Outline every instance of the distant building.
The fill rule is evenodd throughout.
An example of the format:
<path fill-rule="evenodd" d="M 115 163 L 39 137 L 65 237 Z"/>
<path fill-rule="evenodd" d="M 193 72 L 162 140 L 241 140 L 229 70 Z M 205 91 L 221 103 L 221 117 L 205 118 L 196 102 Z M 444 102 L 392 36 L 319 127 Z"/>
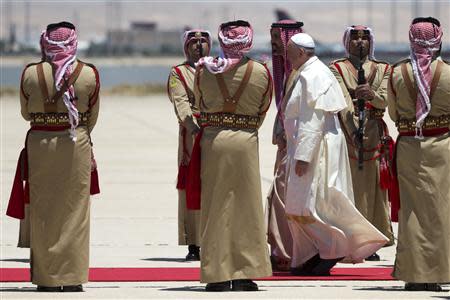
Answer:
<path fill-rule="evenodd" d="M 115 29 L 108 32 L 107 35 L 106 45 L 107 51 L 113 54 L 129 54 L 133 53 L 138 54 L 182 54 L 181 35 L 181 30 L 161 31 L 157 29 L 157 24 L 153 22 L 132 22 L 130 28 L 125 30 Z"/>

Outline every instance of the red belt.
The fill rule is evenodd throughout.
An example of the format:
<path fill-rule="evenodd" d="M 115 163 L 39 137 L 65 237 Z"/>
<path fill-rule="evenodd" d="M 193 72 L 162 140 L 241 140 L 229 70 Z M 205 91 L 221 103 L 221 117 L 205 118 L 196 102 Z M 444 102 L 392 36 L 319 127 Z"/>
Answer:
<path fill-rule="evenodd" d="M 30 129 L 30 130 L 47 131 L 63 131 L 69 129 L 70 129 L 70 125 L 61 125 L 59 126 L 55 125 L 32 125 Z"/>

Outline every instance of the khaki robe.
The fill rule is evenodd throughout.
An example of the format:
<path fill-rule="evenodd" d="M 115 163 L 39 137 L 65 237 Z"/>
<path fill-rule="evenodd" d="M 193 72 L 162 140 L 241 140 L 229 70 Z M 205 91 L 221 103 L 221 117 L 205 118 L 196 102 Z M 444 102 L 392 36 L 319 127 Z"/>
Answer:
<path fill-rule="evenodd" d="M 186 87 L 183 81 L 173 67 L 169 76 L 168 89 L 169 99 L 173 104 L 179 123 L 178 167 L 182 164 L 188 164 L 192 150 L 194 139 L 192 132 L 197 126 L 193 114 L 196 110 L 194 106 L 194 101 L 193 89 L 195 73 L 195 69 L 186 64 L 182 64 L 176 67 L 178 67 L 186 84 Z M 186 205 L 186 197 L 185 190 L 178 190 L 178 241 L 179 245 L 200 245 L 200 211 L 187 210 Z"/>
<path fill-rule="evenodd" d="M 330 68 L 340 84 L 345 97 L 348 103 L 348 110 L 341 113 L 341 123 L 342 128 L 346 133 L 347 144 L 352 175 L 353 188 L 355 200 L 355 205 L 365 218 L 387 237 L 389 238 L 389 242 L 387 246 L 394 244 L 394 237 L 391 224 L 389 212 L 389 205 L 387 197 L 387 190 L 382 190 L 380 187 L 379 159 L 375 158 L 380 154 L 378 150 L 364 152 L 364 160 L 363 169 L 359 171 L 358 164 L 358 148 L 354 146 L 353 133 L 358 129 L 358 116 L 354 114 L 355 110 L 349 90 L 355 90 L 358 85 L 357 76 L 347 64 L 345 61 L 350 62 L 346 59 L 341 59 L 336 61 L 330 65 Z M 366 60 L 363 65 L 366 77 L 370 76 L 371 70 L 374 66 L 376 71 L 371 87 L 375 94 L 375 98 L 370 103 L 375 108 L 384 111 L 387 105 L 387 86 L 390 73 L 390 68 L 388 64 L 376 61 Z M 365 123 L 364 140 L 364 148 L 368 150 L 377 148 L 384 133 L 382 120 L 378 119 L 367 118 Z M 342 74 L 338 71 L 337 64 L 340 68 Z"/>
<path fill-rule="evenodd" d="M 288 222 L 285 211 L 286 174 L 287 153 L 286 149 L 278 149 L 274 169 L 274 179 L 267 198 L 268 202 L 265 212 L 268 230 L 268 242 L 271 247 L 271 255 L 275 257 L 277 263 L 280 259 L 286 263 L 290 263 L 293 245 L 292 236 L 289 229 Z M 293 86 L 295 76 L 297 72 L 293 69 L 286 83 L 285 89 L 285 93 L 280 109 L 283 114 Z M 276 138 L 280 135 L 285 135 L 283 127 L 281 124 L 280 115 L 279 113 L 275 121 L 273 139 L 273 143 L 276 144 Z"/>
<path fill-rule="evenodd" d="M 266 277 L 272 274 L 270 265 L 264 221 L 262 202 L 258 147 L 258 131 L 254 129 L 238 129 L 215 127 L 205 127 L 201 141 L 201 282 L 218 282 L 239 279 Z M 238 103 L 235 114 L 261 117 L 261 122 L 270 103 L 272 85 L 268 70 L 260 63 L 254 62 L 253 69 L 248 83 Z M 223 111 L 224 100 L 218 86 L 215 76 L 204 68 L 199 70 L 194 90 L 196 101 L 201 112 L 213 113 Z M 236 67 L 222 74 L 231 96 L 235 93 L 243 78 L 249 60 L 245 57 Z"/>
<path fill-rule="evenodd" d="M 22 248 L 30 248 L 30 226 L 29 209 L 29 205 L 25 204 L 24 214 L 25 213 L 24 219 L 20 219 L 19 236 L 18 243 L 17 247 Z"/>
<path fill-rule="evenodd" d="M 76 130 L 77 138 L 76 143 L 72 141 L 67 130 L 61 131 L 42 131 L 34 130 L 30 132 L 27 141 L 27 148 L 29 169 L 30 201 L 29 209 L 30 227 L 31 277 L 34 284 L 44 286 L 61 286 L 82 284 L 88 281 L 89 259 L 90 194 L 91 148 L 90 134 L 97 120 L 99 106 L 96 74 L 91 66 L 85 65 L 74 85 L 78 100 L 77 107 L 80 113 L 90 111 L 90 116 L 86 126 L 79 126 Z M 35 64 L 25 69 L 22 79 L 21 90 L 21 113 L 25 120 L 31 121 L 31 113 L 44 113 L 44 97 L 41 92 Z M 43 69 L 50 97 L 55 93 L 51 64 L 43 63 Z M 67 111 L 62 99 L 58 99 L 56 112 L 63 113 Z M 89 109 L 90 102 L 93 107 Z"/>
<path fill-rule="evenodd" d="M 450 152 L 450 138 L 448 133 L 439 136 L 425 137 L 421 141 L 413 136 L 402 136 L 397 142 L 397 150 L 396 157 L 400 194 L 399 228 L 397 251 L 393 276 L 406 282 L 425 283 L 441 283 L 450 282 Z M 415 120 L 416 100 L 411 98 L 405 85 L 401 71 L 401 64 L 406 63 L 409 76 L 414 86 L 416 86 L 410 62 L 404 61 L 393 66 L 393 74 L 389 86 L 388 102 L 389 106 L 389 114 L 393 121 L 408 119 Z M 443 63 L 440 79 L 431 102 L 431 109 L 429 116 L 436 117 L 445 115 L 450 116 L 450 65 Z M 437 59 L 431 65 L 433 75 L 436 69 Z"/>

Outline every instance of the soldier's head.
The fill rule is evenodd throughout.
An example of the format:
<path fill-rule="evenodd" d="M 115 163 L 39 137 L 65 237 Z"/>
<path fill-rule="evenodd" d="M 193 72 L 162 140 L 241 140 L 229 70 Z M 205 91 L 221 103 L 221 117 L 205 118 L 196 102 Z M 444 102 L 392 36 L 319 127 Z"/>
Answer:
<path fill-rule="evenodd" d="M 292 36 L 287 46 L 287 58 L 291 61 L 293 69 L 298 69 L 305 63 L 313 56 L 315 55 L 315 43 L 311 36 L 305 33 L 299 33 L 293 36 Z"/>
<path fill-rule="evenodd" d="M 347 56 L 353 56 L 363 58 L 369 56 L 370 59 L 374 58 L 374 41 L 372 29 L 368 27 L 361 25 L 354 25 L 347 28 L 344 34 L 343 41 Z"/>
<path fill-rule="evenodd" d="M 69 52 L 76 53 L 78 40 L 75 27 L 72 23 L 65 21 L 62 22 L 49 24 L 46 28 L 41 34 L 40 44 L 43 60 L 48 60 L 54 58 L 54 52 L 58 53 Z"/>
<path fill-rule="evenodd" d="M 291 64 L 287 58 L 287 45 L 291 37 L 296 34 L 303 32 L 302 28 L 303 24 L 302 22 L 297 22 L 293 20 L 281 20 L 271 25 L 271 31 L 272 59 L 273 77 L 275 98 L 276 104 L 280 103 L 284 95 L 284 84 L 292 70 Z"/>
<path fill-rule="evenodd" d="M 183 35 L 184 51 L 187 60 L 194 63 L 198 61 L 201 57 L 209 55 L 210 50 L 212 41 L 211 40 L 211 36 L 209 32 L 205 30 L 199 29 L 190 30 L 186 31 Z"/>
<path fill-rule="evenodd" d="M 432 59 L 440 55 L 441 48 L 442 44 L 442 36 L 443 34 L 440 22 L 436 19 L 431 17 L 421 17 L 413 19 L 409 32 L 409 37 L 411 49 L 411 55 L 414 56 L 432 53 Z"/>
<path fill-rule="evenodd" d="M 239 58 L 244 56 L 248 52 L 249 52 L 253 45 L 253 29 L 249 22 L 242 20 L 233 21 L 224 23 L 219 26 L 218 38 L 223 54 L 227 58 Z"/>
<path fill-rule="evenodd" d="M 272 56 L 281 56 L 286 57 L 286 46 L 290 38 L 295 34 L 303 32 L 302 27 L 304 22 L 297 22 L 293 20 L 282 20 L 272 24 L 270 32 L 271 34 Z"/>

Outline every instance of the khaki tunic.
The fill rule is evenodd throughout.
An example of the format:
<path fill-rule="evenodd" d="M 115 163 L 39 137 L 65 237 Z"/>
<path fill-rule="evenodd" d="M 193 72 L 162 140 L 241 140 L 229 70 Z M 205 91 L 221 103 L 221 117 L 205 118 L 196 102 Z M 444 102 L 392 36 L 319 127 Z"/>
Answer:
<path fill-rule="evenodd" d="M 179 123 L 178 167 L 182 164 L 188 164 L 192 150 L 194 139 L 192 132 L 197 126 L 193 114 L 196 110 L 194 107 L 194 99 L 193 90 L 195 74 L 195 69 L 186 64 L 182 64 L 177 66 L 183 76 L 186 86 L 183 81 L 173 67 L 169 76 L 168 89 L 169 99 L 173 104 Z M 178 241 L 179 245 L 200 245 L 200 211 L 188 210 L 186 207 L 186 197 L 185 190 L 178 190 Z"/>
<path fill-rule="evenodd" d="M 293 247 L 293 243 L 286 216 L 285 209 L 286 175 L 287 152 L 286 149 L 278 149 L 274 169 L 274 179 L 267 198 L 268 202 L 265 214 L 268 225 L 268 241 L 271 247 L 271 255 L 277 258 L 275 260 L 281 259 L 288 264 L 291 259 Z M 295 76 L 298 72 L 293 69 L 286 83 L 285 90 L 285 95 L 281 104 L 281 110 L 283 115 L 288 100 L 292 91 Z M 281 123 L 280 116 L 278 113 L 274 127 L 273 142 L 275 145 L 277 136 L 285 134 Z"/>
<path fill-rule="evenodd" d="M 92 67 L 85 65 L 74 85 L 78 101 L 77 107 L 80 113 L 89 111 L 89 103 L 95 103 L 90 111 L 90 116 L 86 126 L 80 126 L 76 129 L 77 141 L 72 141 L 67 130 L 63 131 L 40 131 L 34 130 L 30 132 L 27 141 L 27 148 L 29 168 L 30 200 L 29 210 L 30 224 L 31 271 L 32 281 L 35 285 L 50 286 L 60 286 L 81 284 L 88 281 L 89 259 L 90 190 L 91 153 L 90 134 L 97 120 L 99 105 L 97 99 L 97 92 L 96 76 Z M 25 69 L 22 80 L 21 97 L 21 113 L 25 120 L 31 120 L 30 113 L 44 113 L 44 97 L 41 92 L 37 75 L 36 65 L 31 65 Z M 51 64 L 43 63 L 43 67 L 48 89 L 50 96 L 55 93 Z M 68 112 L 62 100 L 57 100 L 57 112 Z"/>
<path fill-rule="evenodd" d="M 353 133 L 358 129 L 358 116 L 354 115 L 355 110 L 349 90 L 354 90 L 358 86 L 357 82 L 357 78 L 350 68 L 345 62 L 348 59 L 341 59 L 331 64 L 330 68 L 340 84 L 347 101 L 349 109 L 345 112 L 341 113 L 341 124 L 346 133 L 348 152 L 349 153 L 355 201 L 355 205 L 364 217 L 389 239 L 388 246 L 394 244 L 394 237 L 390 220 L 389 209 L 389 205 L 387 197 L 387 191 L 380 188 L 380 184 L 379 159 L 375 158 L 380 154 L 378 150 L 365 152 L 363 170 L 359 170 L 358 165 L 358 148 L 354 146 Z M 363 65 L 366 77 L 370 76 L 373 65 L 376 69 L 375 77 L 371 86 L 375 94 L 375 98 L 370 102 L 374 108 L 379 109 L 384 111 L 387 105 L 387 86 L 390 73 L 390 69 L 388 64 L 376 61 L 366 60 Z M 384 134 L 384 125 L 382 119 L 367 118 L 365 123 L 364 142 L 364 148 L 368 150 L 375 149 L 379 146 L 381 138 Z M 336 65 L 340 66 L 341 75 Z"/>
<path fill-rule="evenodd" d="M 417 139 L 413 136 L 403 136 L 397 140 L 397 169 L 400 191 L 399 227 L 397 251 L 393 276 L 406 282 L 427 283 L 439 283 L 450 282 L 450 145 L 449 133 L 440 136 L 426 137 L 422 140 Z M 393 68 L 393 73 L 389 88 L 388 104 L 390 117 L 395 121 L 403 119 L 410 119 L 415 120 L 416 100 L 410 97 L 401 73 L 400 63 Z M 440 79 L 431 102 L 431 109 L 429 116 L 436 117 L 450 114 L 450 66 L 444 62 Z M 415 86 L 410 62 L 406 60 L 409 76 Z M 433 75 L 437 64 L 436 59 L 431 65 Z"/>
<path fill-rule="evenodd" d="M 271 272 L 264 221 L 262 202 L 258 147 L 258 131 L 254 129 L 235 129 L 215 127 L 205 127 L 201 142 L 201 282 L 218 282 L 238 279 L 255 278 L 270 276 Z M 261 64 L 254 61 L 254 66 L 248 83 L 237 105 L 236 114 L 264 117 L 265 112 L 270 105 L 271 83 L 268 70 Z M 224 102 L 214 75 L 204 69 L 200 69 L 195 87 L 195 98 L 201 112 L 222 112 Z M 234 69 L 222 74 L 231 96 L 235 93 L 243 78 L 248 61 L 245 57 Z"/>

